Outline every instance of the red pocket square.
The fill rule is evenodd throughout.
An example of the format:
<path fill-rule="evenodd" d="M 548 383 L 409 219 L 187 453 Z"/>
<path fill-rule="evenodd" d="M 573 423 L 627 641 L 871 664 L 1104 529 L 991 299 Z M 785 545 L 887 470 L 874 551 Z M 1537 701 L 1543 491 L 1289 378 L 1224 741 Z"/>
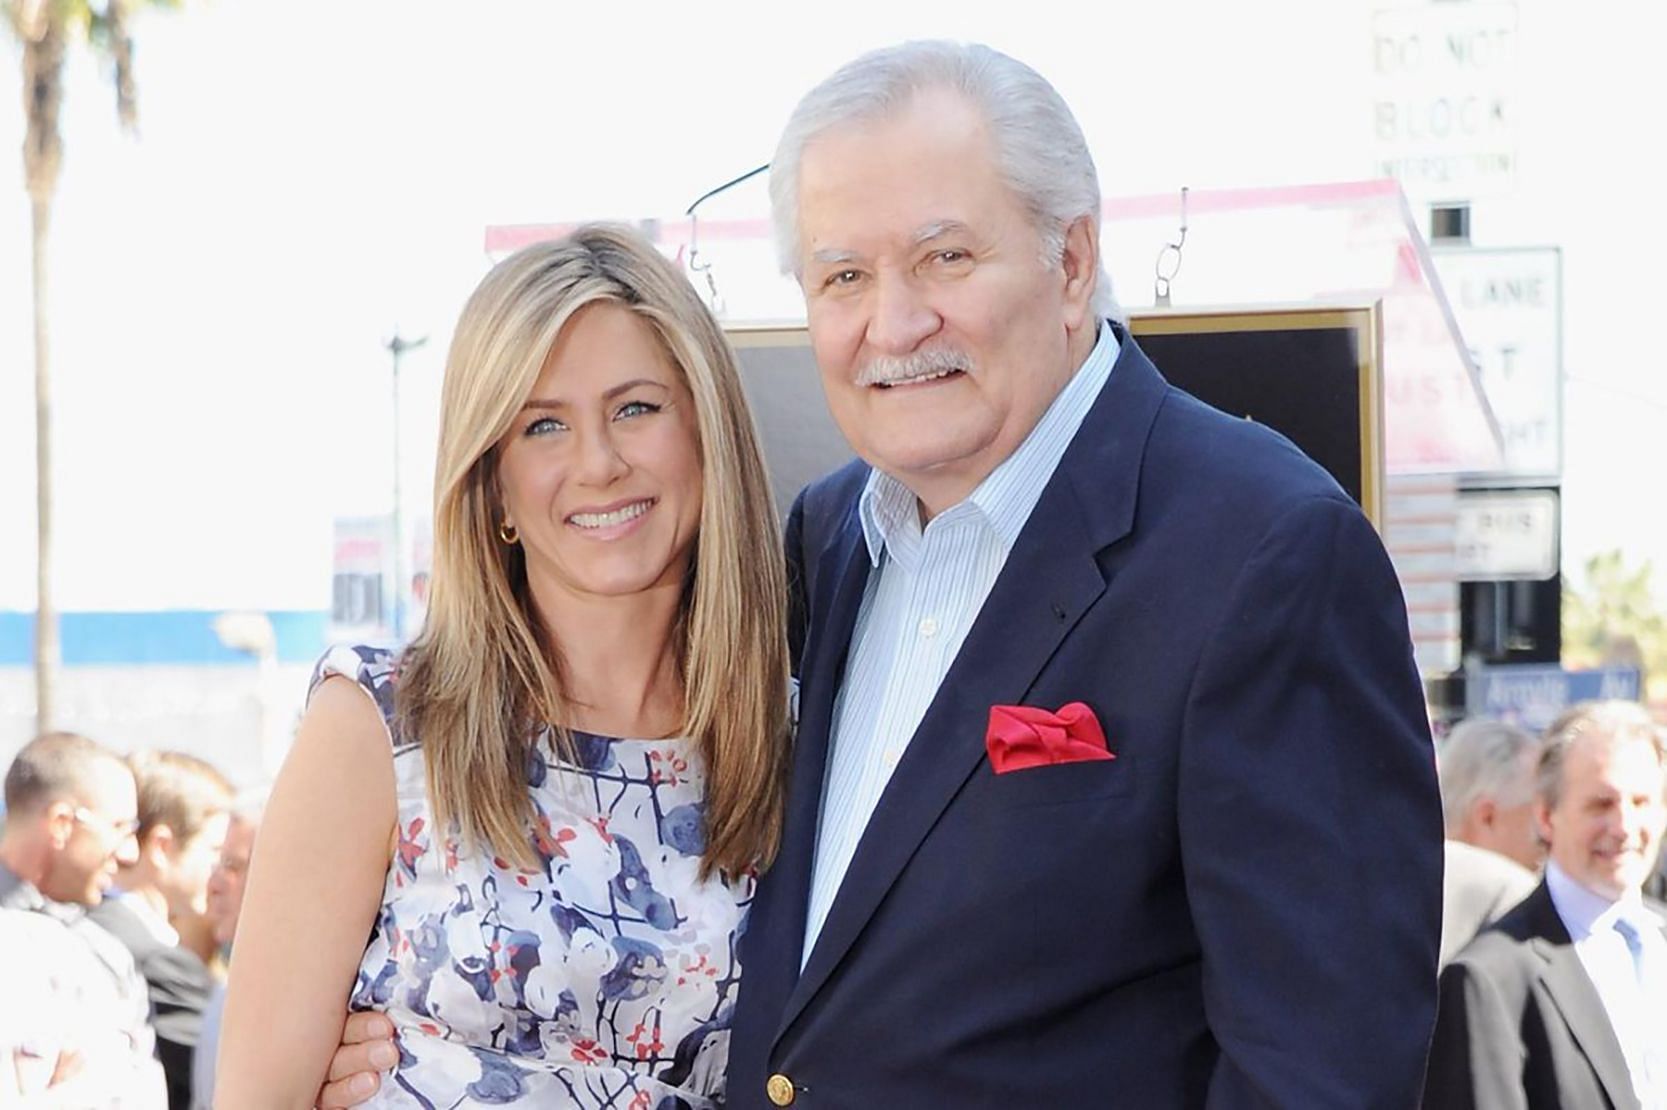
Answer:
<path fill-rule="evenodd" d="M 986 740 L 987 751 L 992 767 L 997 774 L 1053 764 L 1114 759 L 1101 725 L 1091 709 L 1084 703 L 1072 702 L 1054 712 L 1030 706 L 991 706 Z"/>

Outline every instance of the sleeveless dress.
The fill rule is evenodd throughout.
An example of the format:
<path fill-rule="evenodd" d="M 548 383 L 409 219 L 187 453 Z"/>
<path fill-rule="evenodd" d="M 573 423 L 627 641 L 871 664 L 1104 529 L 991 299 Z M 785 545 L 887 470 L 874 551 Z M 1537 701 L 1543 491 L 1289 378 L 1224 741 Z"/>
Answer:
<path fill-rule="evenodd" d="M 435 828 L 426 795 L 423 748 L 413 738 L 400 736 L 393 715 L 397 657 L 380 648 L 338 647 L 326 654 L 313 674 L 312 689 L 330 675 L 349 677 L 374 698 L 393 737 L 399 828 L 381 907 L 351 994 L 351 1009 L 386 1012 L 396 1027 L 401 1060 L 367 1106 L 431 1108 L 518 1105 L 636 1110 L 709 1110 L 723 1105 L 729 1030 L 739 978 L 736 946 L 756 878 L 699 881 L 704 775 L 690 740 L 611 739 L 577 732 L 575 763 L 557 762 L 543 741 L 528 760 L 528 787 L 534 806 L 533 840 L 542 868 L 527 872 L 482 852 L 465 852 L 454 837 Z"/>

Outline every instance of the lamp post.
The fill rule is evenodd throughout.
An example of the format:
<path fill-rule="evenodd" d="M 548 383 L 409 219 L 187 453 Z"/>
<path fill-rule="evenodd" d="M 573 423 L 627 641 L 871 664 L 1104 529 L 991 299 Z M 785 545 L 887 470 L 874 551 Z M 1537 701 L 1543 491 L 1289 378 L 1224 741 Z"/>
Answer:
<path fill-rule="evenodd" d="M 392 357 L 393 484 L 392 529 L 393 561 L 391 611 L 391 624 L 395 643 L 403 642 L 405 634 L 405 576 L 403 552 L 403 523 L 401 477 L 399 375 L 401 359 L 406 352 L 420 348 L 428 341 L 426 336 L 411 340 L 401 337 L 396 326 L 394 335 L 387 341 L 386 346 Z"/>
<path fill-rule="evenodd" d="M 268 780 L 278 771 L 288 747 L 288 739 L 277 734 L 272 709 L 277 663 L 275 631 L 268 616 L 259 611 L 234 611 L 220 614 L 213 621 L 213 630 L 223 647 L 251 655 L 256 663 L 255 703 L 256 709 L 256 756 L 262 778 Z"/>

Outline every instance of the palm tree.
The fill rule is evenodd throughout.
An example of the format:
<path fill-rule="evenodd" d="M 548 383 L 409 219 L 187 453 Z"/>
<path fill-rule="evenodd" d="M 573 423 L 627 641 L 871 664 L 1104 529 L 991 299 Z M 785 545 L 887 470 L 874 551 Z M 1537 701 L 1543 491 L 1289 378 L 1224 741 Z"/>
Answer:
<path fill-rule="evenodd" d="M 31 205 L 33 318 L 36 406 L 37 546 L 37 605 L 35 631 L 35 681 L 38 730 L 51 729 L 55 685 L 60 655 L 57 618 L 51 595 L 52 507 L 47 248 L 52 206 L 59 178 L 63 150 L 60 121 L 66 48 L 77 37 L 112 62 L 118 118 L 125 129 L 133 130 L 137 123 L 137 98 L 129 20 L 138 5 L 176 7 L 176 0 L 0 0 L 0 16 L 22 45 L 23 98 L 27 120 L 23 153 L 26 189 Z"/>
<path fill-rule="evenodd" d="M 1562 609 L 1564 661 L 1573 666 L 1616 665 L 1640 667 L 1651 701 L 1667 693 L 1662 687 L 1667 677 L 1667 617 L 1662 614 L 1652 581 L 1652 566 L 1647 560 L 1636 568 L 1630 567 L 1619 549 L 1593 555 L 1585 564 L 1583 585 L 1565 584 Z"/>

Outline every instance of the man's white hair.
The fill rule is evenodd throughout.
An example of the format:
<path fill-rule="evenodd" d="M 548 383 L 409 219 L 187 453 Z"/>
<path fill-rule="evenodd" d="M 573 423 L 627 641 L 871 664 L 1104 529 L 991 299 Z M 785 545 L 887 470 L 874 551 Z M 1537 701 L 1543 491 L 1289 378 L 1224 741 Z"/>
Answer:
<path fill-rule="evenodd" d="M 943 88 L 961 94 L 981 112 L 990 129 L 1000 176 L 1029 212 L 1041 241 L 1045 264 L 1058 267 L 1063 255 L 1066 228 L 1081 216 L 1100 221 L 1101 199 L 1096 169 L 1079 125 L 1057 91 L 1032 68 L 987 46 L 940 41 L 914 41 L 869 52 L 845 65 L 802 97 L 785 128 L 771 163 L 770 194 L 779 264 L 784 275 L 802 276 L 802 255 L 798 238 L 798 178 L 804 148 L 819 134 L 842 125 L 888 119 L 902 110 L 923 90 Z M 1092 307 L 1101 317 L 1123 318 L 1102 262 L 1096 278 Z"/>
<path fill-rule="evenodd" d="M 1437 755 L 1438 774 L 1447 832 L 1452 835 L 1462 824 L 1477 801 L 1491 797 L 1500 807 L 1513 807 L 1530 801 L 1534 795 L 1535 772 L 1542 740 L 1533 733 L 1507 722 L 1477 718 L 1458 723 L 1439 747 Z"/>

